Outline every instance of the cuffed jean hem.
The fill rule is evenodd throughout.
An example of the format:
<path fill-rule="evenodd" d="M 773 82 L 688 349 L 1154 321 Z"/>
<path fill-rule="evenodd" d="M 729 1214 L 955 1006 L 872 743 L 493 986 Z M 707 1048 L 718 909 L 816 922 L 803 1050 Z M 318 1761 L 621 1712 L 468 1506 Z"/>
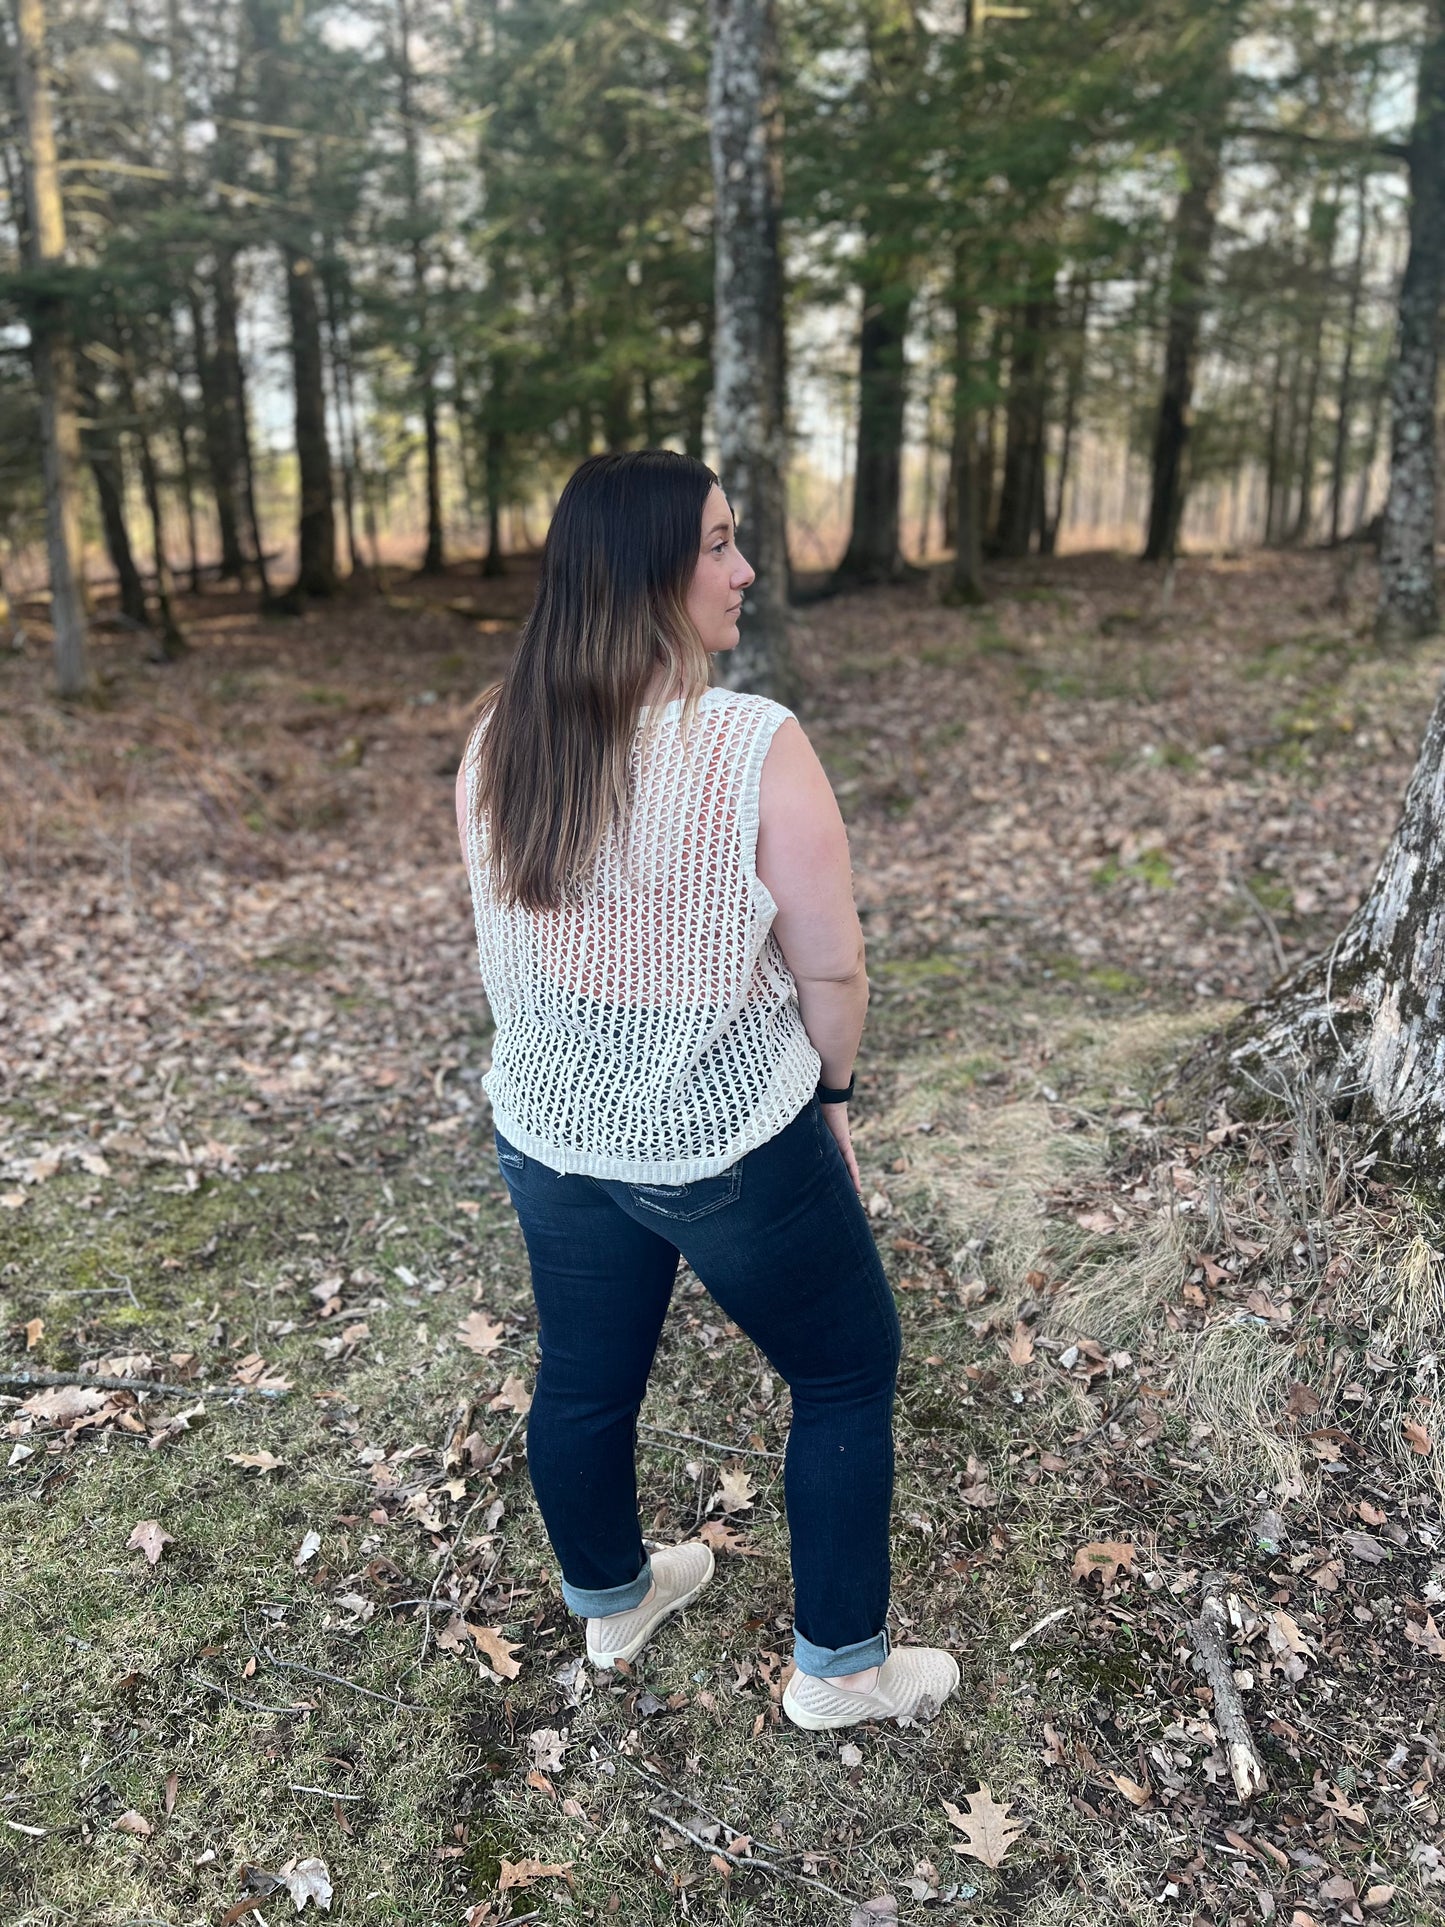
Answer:
<path fill-rule="evenodd" d="M 586 1617 L 600 1617 L 630 1610 L 642 1602 L 652 1583 L 652 1570 L 650 1556 L 635 1580 L 624 1585 L 605 1589 L 589 1590 L 572 1587 L 563 1577 L 561 1589 L 565 1604 L 575 1614 Z"/>
<path fill-rule="evenodd" d="M 876 1636 L 835 1650 L 819 1646 L 807 1639 L 794 1627 L 794 1659 L 798 1671 L 816 1678 L 833 1678 L 863 1671 L 870 1667 L 882 1665 L 890 1650 L 889 1638 L 886 1628 Z"/>

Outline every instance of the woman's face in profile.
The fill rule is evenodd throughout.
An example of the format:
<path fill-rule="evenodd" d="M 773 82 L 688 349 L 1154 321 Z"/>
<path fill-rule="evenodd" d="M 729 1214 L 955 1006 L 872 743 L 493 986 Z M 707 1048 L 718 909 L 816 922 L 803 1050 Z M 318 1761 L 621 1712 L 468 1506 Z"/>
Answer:
<path fill-rule="evenodd" d="M 709 653 L 733 649 L 739 640 L 738 622 L 744 590 L 755 580 L 755 572 L 736 546 L 734 523 L 728 501 L 720 486 L 713 484 L 701 516 L 700 552 L 686 600 L 686 608 Z"/>

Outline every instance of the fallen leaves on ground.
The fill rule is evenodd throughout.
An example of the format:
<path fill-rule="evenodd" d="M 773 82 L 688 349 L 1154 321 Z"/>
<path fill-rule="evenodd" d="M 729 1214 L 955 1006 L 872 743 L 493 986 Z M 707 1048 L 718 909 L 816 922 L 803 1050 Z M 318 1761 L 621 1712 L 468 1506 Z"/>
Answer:
<path fill-rule="evenodd" d="M 486 1356 L 497 1350 L 501 1344 L 504 1327 L 500 1322 L 491 1319 L 483 1312 L 474 1310 L 468 1314 L 458 1327 L 456 1335 L 459 1344 L 479 1355 Z"/>
<path fill-rule="evenodd" d="M 965 1835 L 964 1841 L 954 1843 L 954 1851 L 974 1858 L 990 1868 L 999 1868 L 1014 1843 L 1025 1830 L 1027 1823 L 1013 1817 L 1009 1803 L 1001 1805 L 995 1801 L 987 1782 L 981 1782 L 977 1792 L 966 1796 L 967 1813 L 945 1799 L 943 1806 L 949 1821 Z"/>
<path fill-rule="evenodd" d="M 545 1863 L 535 1859 L 523 1859 L 515 1862 L 502 1859 L 500 1865 L 499 1890 L 525 1888 L 544 1878 L 561 1878 L 571 1883 L 572 1860 L 562 1863 Z"/>
<path fill-rule="evenodd" d="M 1115 1541 L 1089 1542 L 1076 1550 L 1071 1569 L 1071 1577 L 1083 1582 L 1096 1573 L 1100 1574 L 1106 1587 L 1112 1585 L 1120 1569 L 1127 1570 L 1132 1566 L 1135 1550 L 1132 1543 Z"/>
<path fill-rule="evenodd" d="M 300 1860 L 281 1869 L 281 1874 L 297 1912 L 302 1911 L 310 1901 L 323 1911 L 329 1911 L 333 1892 L 329 1869 L 323 1860 L 314 1857 Z"/>
<path fill-rule="evenodd" d="M 141 1550 L 152 1568 L 160 1558 L 166 1546 L 175 1542 L 171 1534 L 164 1529 L 156 1519 L 140 1521 L 133 1529 L 126 1543 L 126 1550 Z"/>
<path fill-rule="evenodd" d="M 711 1507 L 720 1506 L 724 1513 L 730 1515 L 749 1509 L 753 1506 L 757 1489 L 754 1481 L 743 1466 L 725 1467 L 721 1472 L 719 1487 L 710 1503 Z"/>

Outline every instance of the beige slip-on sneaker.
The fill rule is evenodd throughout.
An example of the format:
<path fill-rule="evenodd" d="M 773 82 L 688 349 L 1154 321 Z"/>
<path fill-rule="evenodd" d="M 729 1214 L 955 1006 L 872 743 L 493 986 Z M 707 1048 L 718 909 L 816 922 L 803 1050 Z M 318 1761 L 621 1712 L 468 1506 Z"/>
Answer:
<path fill-rule="evenodd" d="M 595 1666 L 610 1668 L 619 1660 L 631 1662 L 665 1618 L 687 1606 L 714 1574 L 714 1554 L 706 1544 L 697 1540 L 659 1549 L 650 1554 L 654 1591 L 652 1598 L 626 1612 L 586 1620 L 587 1656 Z"/>
<path fill-rule="evenodd" d="M 894 1648 L 880 1668 L 875 1686 L 869 1693 L 836 1687 L 830 1680 L 795 1672 L 783 1694 L 783 1708 L 793 1723 L 807 1731 L 826 1731 L 870 1720 L 931 1718 L 958 1686 L 960 1675 L 956 1660 L 944 1650 L 925 1647 Z"/>

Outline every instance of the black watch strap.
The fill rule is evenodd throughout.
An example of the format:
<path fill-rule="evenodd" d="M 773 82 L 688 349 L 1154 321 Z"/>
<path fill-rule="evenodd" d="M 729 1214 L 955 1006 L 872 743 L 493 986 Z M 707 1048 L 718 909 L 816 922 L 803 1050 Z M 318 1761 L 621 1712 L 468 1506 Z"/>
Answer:
<path fill-rule="evenodd" d="M 847 1088 L 833 1088 L 819 1082 L 816 1093 L 819 1104 L 844 1104 L 850 1102 L 853 1097 L 856 1073 L 850 1077 Z"/>

